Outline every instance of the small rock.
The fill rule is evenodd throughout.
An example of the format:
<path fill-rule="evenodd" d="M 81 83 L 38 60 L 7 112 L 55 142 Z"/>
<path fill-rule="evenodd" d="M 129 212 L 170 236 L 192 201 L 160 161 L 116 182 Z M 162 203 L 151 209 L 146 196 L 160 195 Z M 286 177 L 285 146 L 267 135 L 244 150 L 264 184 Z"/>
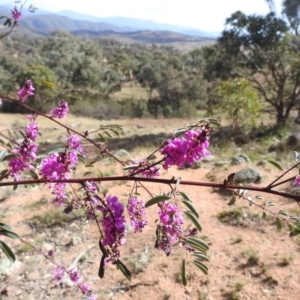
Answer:
<path fill-rule="evenodd" d="M 201 168 L 201 161 L 198 161 L 194 162 L 194 163 L 191 167 L 191 169 L 196 169 Z"/>
<path fill-rule="evenodd" d="M 241 154 L 235 157 L 231 160 L 231 164 L 232 166 L 234 165 L 238 165 L 246 163 L 250 161 L 249 157 L 247 155 Z"/>
<path fill-rule="evenodd" d="M 207 156 L 200 161 L 203 163 L 209 163 L 214 161 L 215 159 L 216 158 L 212 155 L 208 155 L 210 156 Z"/>
<path fill-rule="evenodd" d="M 262 160 L 260 161 L 255 165 L 260 166 L 264 166 L 262 167 L 266 166 L 267 162 L 266 160 Z"/>
<path fill-rule="evenodd" d="M 219 162 L 215 162 L 215 166 L 221 167 L 224 166 L 228 165 L 230 163 L 227 161 L 217 161 Z"/>
<path fill-rule="evenodd" d="M 262 179 L 262 177 L 258 172 L 251 168 L 246 168 L 241 170 L 235 174 L 235 181 L 238 183 L 260 183 Z"/>
<path fill-rule="evenodd" d="M 130 156 L 129 152 L 124 149 L 121 149 L 117 151 L 114 153 L 114 156 L 118 157 L 116 158 L 129 159 L 130 157 Z"/>
<path fill-rule="evenodd" d="M 82 241 L 81 237 L 77 236 L 73 236 L 72 239 L 71 243 L 74 247 L 75 246 L 82 243 Z"/>
<path fill-rule="evenodd" d="M 19 261 L 15 261 L 14 263 L 11 263 L 9 259 L 5 256 L 4 256 L 0 258 L 0 275 L 8 275 L 12 273 L 15 270 L 22 268 L 24 265 L 23 263 Z"/>

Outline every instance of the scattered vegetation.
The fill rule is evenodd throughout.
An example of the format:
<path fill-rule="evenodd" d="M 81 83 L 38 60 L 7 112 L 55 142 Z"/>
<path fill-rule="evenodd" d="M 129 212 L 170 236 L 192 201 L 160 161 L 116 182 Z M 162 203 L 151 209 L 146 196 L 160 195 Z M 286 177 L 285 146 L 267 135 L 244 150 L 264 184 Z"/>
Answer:
<path fill-rule="evenodd" d="M 258 251 L 252 248 L 248 248 L 242 251 L 242 256 L 246 258 L 247 260 L 247 264 L 252 265 L 257 265 L 259 261 L 259 255 Z"/>
<path fill-rule="evenodd" d="M 230 291 L 225 291 L 224 289 L 223 296 L 228 300 L 239 300 L 240 298 L 239 292 L 242 291 L 242 290 L 246 283 L 242 281 L 237 281 L 234 286 L 232 290 Z"/>
<path fill-rule="evenodd" d="M 54 226 L 61 225 L 64 223 L 70 222 L 78 219 L 85 218 L 86 218 L 86 215 L 83 210 L 78 209 L 71 212 L 71 213 L 67 214 L 62 211 L 58 209 L 56 209 L 51 211 L 47 211 L 44 213 L 39 215 L 35 215 L 28 220 L 31 224 L 34 224 L 40 226 L 47 226 L 51 225 Z"/>
<path fill-rule="evenodd" d="M 243 207 L 238 207 L 231 210 L 225 210 L 221 212 L 217 215 L 218 219 L 223 223 L 230 224 L 228 225 L 233 225 L 237 226 L 244 225 L 243 218 Z"/>
<path fill-rule="evenodd" d="M 288 253 L 290 254 L 283 255 L 280 260 L 279 265 L 284 267 L 290 265 L 293 260 L 295 259 L 295 255 L 292 253 Z"/>

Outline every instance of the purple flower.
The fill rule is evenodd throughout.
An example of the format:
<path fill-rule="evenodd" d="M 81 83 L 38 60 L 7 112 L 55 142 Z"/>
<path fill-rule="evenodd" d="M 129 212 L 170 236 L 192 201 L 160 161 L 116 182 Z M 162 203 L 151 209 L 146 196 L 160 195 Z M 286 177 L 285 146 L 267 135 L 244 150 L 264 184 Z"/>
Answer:
<path fill-rule="evenodd" d="M 83 155 L 84 155 L 84 149 L 82 145 L 81 144 L 80 140 L 78 136 L 74 134 L 70 135 L 67 139 L 67 144 L 70 149 L 76 150 Z"/>
<path fill-rule="evenodd" d="M 36 154 L 38 147 L 36 144 L 31 144 L 30 141 L 31 140 L 25 139 L 17 148 L 12 151 L 16 154 L 22 155 L 21 156 L 24 161 L 34 161 L 36 158 Z"/>
<path fill-rule="evenodd" d="M 92 295 L 91 294 L 88 298 L 88 300 L 96 300 L 96 297 Z"/>
<path fill-rule="evenodd" d="M 16 181 L 19 181 L 20 179 L 19 174 L 25 169 L 29 170 L 30 169 L 30 165 L 29 164 L 25 162 L 21 159 L 17 157 L 10 159 L 8 165 L 10 168 L 9 173 L 13 176 Z"/>
<path fill-rule="evenodd" d="M 85 183 L 88 189 L 93 193 L 96 193 L 94 192 L 98 191 L 98 186 L 92 181 L 86 181 Z"/>
<path fill-rule="evenodd" d="M 26 137 L 32 141 L 35 141 L 37 138 L 37 134 L 38 136 L 39 129 L 37 125 L 37 123 L 33 122 L 28 125 L 27 126 L 25 130 L 26 134 Z"/>
<path fill-rule="evenodd" d="M 86 283 L 84 283 L 80 285 L 80 289 L 84 295 L 90 294 L 91 292 L 90 288 L 89 287 Z"/>
<path fill-rule="evenodd" d="M 69 174 L 74 166 L 78 163 L 78 159 L 76 151 L 72 151 L 70 152 L 64 152 L 54 153 L 52 154 L 48 157 L 43 159 L 41 164 L 42 164 L 40 172 L 43 177 L 48 179 L 49 181 L 53 181 L 63 179 L 67 179 L 69 178 Z"/>
<path fill-rule="evenodd" d="M 207 149 L 209 145 L 208 138 L 208 134 L 206 129 L 201 130 L 191 130 L 185 133 L 185 138 L 176 138 L 168 140 L 167 143 L 160 151 L 165 157 L 163 168 L 166 170 L 171 166 L 175 165 L 179 167 L 184 167 L 186 163 L 192 165 L 196 161 L 201 159 L 211 154 Z"/>
<path fill-rule="evenodd" d="M 79 272 L 75 271 L 72 271 L 72 270 L 68 272 L 69 276 L 69 277 L 71 280 L 73 282 L 77 284 L 78 283 L 81 276 Z"/>
<path fill-rule="evenodd" d="M 160 175 L 160 171 L 158 167 L 157 166 L 153 166 L 149 168 L 143 171 L 142 170 L 142 175 L 147 178 L 152 178 L 161 176 Z"/>
<path fill-rule="evenodd" d="M 58 281 L 56 282 L 59 283 L 63 280 L 62 279 L 64 274 L 64 271 L 59 265 L 54 272 L 53 274 L 54 276 L 54 280 Z"/>
<path fill-rule="evenodd" d="M 139 164 L 139 166 L 138 167 L 131 170 L 131 174 L 134 173 L 141 173 L 143 177 L 150 178 L 159 177 L 160 175 L 160 171 L 158 167 L 156 166 L 150 166 L 150 163 L 146 160 L 139 161 L 135 160 L 131 160 L 132 163 L 135 164 Z"/>
<path fill-rule="evenodd" d="M 19 99 L 23 104 L 26 101 L 28 96 L 30 96 L 34 95 L 34 92 L 33 92 L 35 89 L 32 84 L 31 80 L 26 80 L 23 88 L 20 89 L 18 93 Z"/>
<path fill-rule="evenodd" d="M 68 103 L 62 100 L 59 103 L 58 107 L 50 111 L 51 116 L 52 118 L 56 117 L 60 119 L 65 118 L 69 110 L 68 105 Z"/>
<path fill-rule="evenodd" d="M 2 105 L 3 104 L 2 99 L 1 97 L 0 99 L 0 105 Z"/>
<path fill-rule="evenodd" d="M 42 164 L 40 172 L 43 177 L 48 179 L 48 181 L 53 181 L 61 179 L 65 179 L 65 172 L 64 159 L 63 160 L 64 154 L 65 153 L 61 152 L 59 153 L 54 153 L 52 154 L 48 157 L 43 159 L 41 164 Z"/>
<path fill-rule="evenodd" d="M 54 256 L 55 251 L 56 250 L 52 249 L 47 252 L 47 256 L 52 257 Z"/>
<path fill-rule="evenodd" d="M 20 21 L 22 15 L 20 11 L 18 11 L 18 10 L 15 6 L 14 10 L 11 10 L 12 17 L 16 22 L 17 24 L 19 20 Z"/>
<path fill-rule="evenodd" d="M 292 185 L 292 187 L 296 187 L 300 186 L 300 175 L 297 175 Z"/>
<path fill-rule="evenodd" d="M 63 206 L 64 204 L 64 200 L 67 198 L 65 192 L 66 183 L 56 183 L 54 186 L 52 193 L 55 197 L 52 201 L 53 204 L 58 204 L 59 206 Z"/>
<path fill-rule="evenodd" d="M 9 160 L 8 166 L 10 167 L 9 173 L 13 176 L 16 181 L 20 180 L 19 176 L 22 171 L 26 170 L 30 170 L 33 168 L 31 164 L 35 161 L 36 157 L 36 154 L 38 147 L 36 144 L 31 144 L 31 143 L 30 139 L 26 138 L 24 141 L 13 150 L 11 151 L 18 157 L 15 157 Z"/>
<path fill-rule="evenodd" d="M 119 202 L 118 198 L 115 196 L 106 196 L 106 206 L 100 206 L 96 207 L 102 212 L 102 218 L 101 222 L 104 229 L 104 234 L 103 245 L 111 248 L 113 253 L 110 260 L 115 261 L 118 259 L 120 254 L 117 248 L 125 243 L 126 241 L 125 237 L 127 233 L 125 229 L 125 219 L 123 215 L 124 209 L 123 204 Z"/>
<path fill-rule="evenodd" d="M 145 206 L 142 200 L 139 200 L 135 197 L 131 197 L 128 204 L 127 209 L 130 216 L 131 224 L 131 225 L 134 229 L 134 232 L 142 232 L 142 231 L 147 224 L 147 222 L 145 219 L 146 212 L 145 210 Z"/>
<path fill-rule="evenodd" d="M 160 206 L 158 213 L 161 223 L 158 227 L 158 235 L 157 248 L 163 250 L 166 254 L 168 256 L 171 254 L 172 244 L 179 240 L 182 236 L 183 214 L 179 211 L 177 206 L 169 203 L 170 202 L 164 201 Z"/>

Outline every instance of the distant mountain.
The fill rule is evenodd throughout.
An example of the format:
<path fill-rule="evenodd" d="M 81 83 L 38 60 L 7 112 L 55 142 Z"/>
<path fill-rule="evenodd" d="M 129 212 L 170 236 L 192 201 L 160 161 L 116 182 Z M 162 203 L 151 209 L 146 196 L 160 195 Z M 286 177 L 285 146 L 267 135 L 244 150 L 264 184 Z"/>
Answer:
<path fill-rule="evenodd" d="M 147 30 L 131 32 L 116 32 L 111 30 L 101 31 L 96 32 L 87 30 L 78 30 L 76 31 L 72 31 L 72 34 L 79 36 L 83 36 L 93 38 L 100 38 L 115 39 L 121 41 L 127 41 L 127 43 L 134 43 L 157 44 L 182 43 L 202 43 L 205 41 L 213 41 L 206 38 L 197 37 L 193 36 L 185 35 L 178 33 L 170 31 L 155 31 Z"/>
<path fill-rule="evenodd" d="M 105 18 L 92 16 L 68 10 L 63 10 L 56 13 L 52 13 L 48 11 L 38 9 L 32 14 L 27 10 L 23 10 L 23 26 L 29 26 L 31 30 L 34 25 L 42 26 L 42 28 L 35 28 L 34 30 L 40 29 L 40 31 L 45 33 L 51 30 L 63 29 L 71 31 L 80 30 L 93 30 L 97 31 L 106 30 L 113 30 L 118 32 L 139 31 L 143 30 L 162 31 L 171 31 L 187 35 L 209 38 L 216 38 L 220 33 L 215 32 L 202 31 L 198 29 L 175 25 L 157 23 L 153 21 L 123 17 L 109 17 Z M 0 5 L 0 15 L 10 15 L 10 12 L 13 7 L 7 4 L 8 5 Z M 46 21 L 47 25 L 43 26 L 41 21 Z M 61 17 L 66 17 L 69 19 L 64 19 Z M 95 23 L 93 24 L 88 24 L 88 22 Z M 53 19 L 49 19 L 51 15 Z M 80 28 L 79 26 L 85 26 Z"/>
<path fill-rule="evenodd" d="M 157 23 L 153 21 L 148 20 L 136 19 L 124 17 L 108 17 L 104 18 L 91 16 L 79 13 L 69 10 L 58 11 L 56 14 L 68 17 L 72 19 L 83 20 L 87 20 L 93 22 L 103 22 L 111 24 L 116 26 L 129 28 L 131 29 L 126 31 L 146 30 L 171 31 L 189 35 L 204 37 L 215 38 L 220 34 L 218 32 L 214 32 L 202 31 L 196 29 L 183 26 L 174 25 Z"/>
<path fill-rule="evenodd" d="M 67 17 L 56 15 L 34 15 L 26 16 L 20 21 L 20 25 L 25 28 L 37 32 L 41 32 L 45 34 L 49 34 L 56 30 L 61 30 L 72 31 L 81 30 L 100 31 L 109 30 L 120 31 L 124 31 L 124 29 L 113 25 L 102 22 L 92 22 L 80 20 L 74 20 Z"/>

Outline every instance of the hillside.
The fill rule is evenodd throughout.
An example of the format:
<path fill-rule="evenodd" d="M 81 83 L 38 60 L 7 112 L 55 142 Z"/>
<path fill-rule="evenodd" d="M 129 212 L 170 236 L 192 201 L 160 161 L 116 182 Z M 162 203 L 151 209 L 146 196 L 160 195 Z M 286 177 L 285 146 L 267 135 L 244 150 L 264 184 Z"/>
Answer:
<path fill-rule="evenodd" d="M 213 43 L 214 41 L 213 39 L 190 36 L 174 32 L 166 31 L 153 31 L 147 30 L 132 32 L 116 32 L 112 30 L 98 31 L 97 32 L 89 30 L 77 30 L 72 32 L 73 35 L 92 38 L 99 38 L 114 39 L 129 44 L 133 43 L 154 44 L 159 44 L 182 43 L 193 44 L 199 46 L 204 43 Z"/>
<path fill-rule="evenodd" d="M 163 24 L 148 20 L 136 19 L 118 16 L 102 18 L 104 17 L 96 17 L 83 14 L 69 10 L 62 11 L 55 13 L 37 9 L 33 14 L 25 10 L 24 9 L 21 25 L 27 29 L 34 31 L 37 29 L 44 34 L 56 30 L 64 29 L 68 31 L 85 30 L 97 31 L 112 30 L 117 32 L 140 31 L 148 30 L 153 31 L 169 31 L 176 32 L 181 34 L 213 39 L 216 38 L 219 33 L 206 31 L 188 27 L 169 24 Z M 4 15 L 9 16 L 10 14 L 11 6 L 5 5 L 0 5 L 0 15 Z"/>

